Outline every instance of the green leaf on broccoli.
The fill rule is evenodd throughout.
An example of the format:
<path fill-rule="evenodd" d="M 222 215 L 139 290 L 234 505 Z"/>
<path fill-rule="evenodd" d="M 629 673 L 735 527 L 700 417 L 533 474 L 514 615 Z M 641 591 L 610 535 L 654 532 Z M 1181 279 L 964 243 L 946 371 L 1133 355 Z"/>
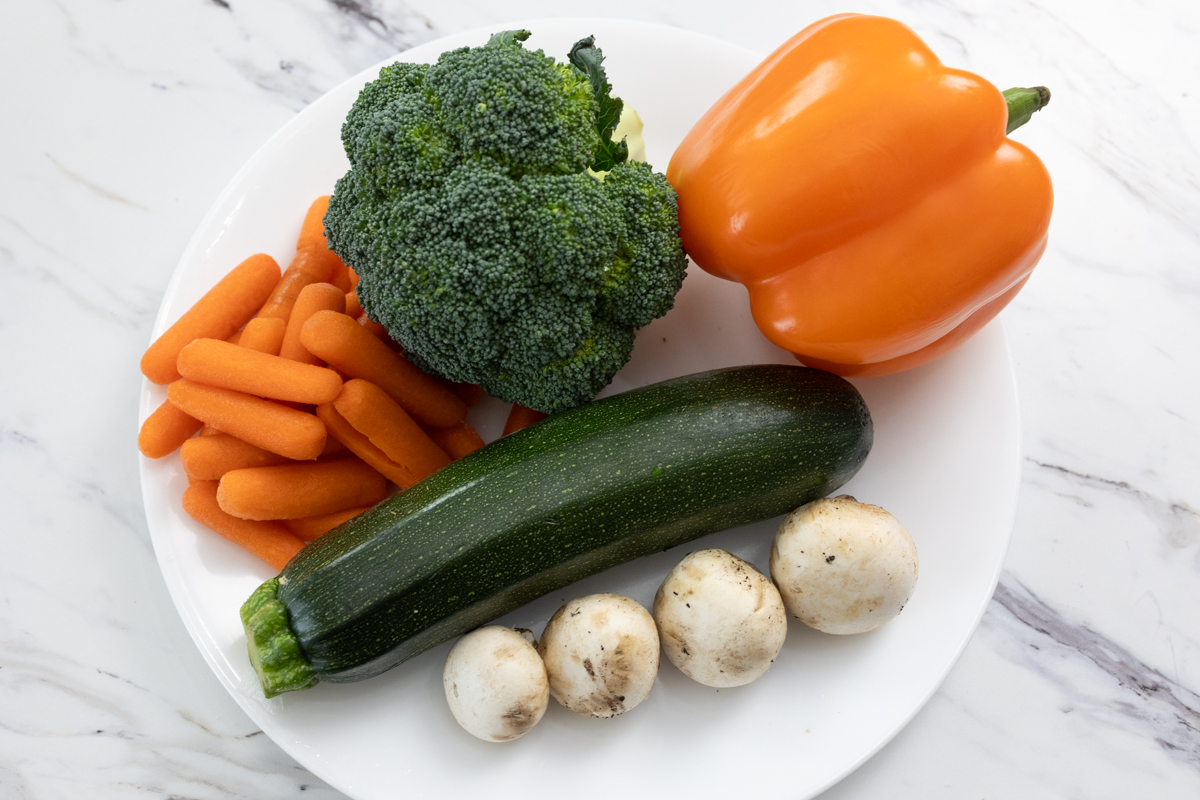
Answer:
<path fill-rule="evenodd" d="M 570 63 L 586 75 L 591 85 L 598 108 L 596 128 L 601 140 L 595 151 L 590 168 L 596 172 L 610 171 L 616 164 L 626 161 L 628 157 L 628 144 L 623 140 L 614 143 L 611 136 L 619 121 L 624 105 L 622 100 L 611 96 L 612 88 L 608 82 L 603 63 L 604 57 L 602 51 L 594 45 L 594 36 L 589 36 L 576 43 L 570 50 L 569 57 Z"/>

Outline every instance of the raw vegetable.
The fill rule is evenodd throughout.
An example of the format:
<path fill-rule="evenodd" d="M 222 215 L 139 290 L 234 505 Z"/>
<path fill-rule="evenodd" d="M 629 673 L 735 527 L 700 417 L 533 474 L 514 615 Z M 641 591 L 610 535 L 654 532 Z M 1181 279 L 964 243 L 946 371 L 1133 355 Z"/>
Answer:
<path fill-rule="evenodd" d="M 328 431 L 329 436 L 334 437 L 353 453 L 402 489 L 406 489 L 417 481 L 416 477 L 409 469 L 393 461 L 364 434 L 354 428 L 336 409 L 333 404 L 329 403 L 316 407 L 316 414 Z"/>
<path fill-rule="evenodd" d="M 314 283 L 303 288 L 297 297 L 296 302 L 288 319 L 286 331 L 279 355 L 284 358 L 315 365 L 323 366 L 324 362 L 309 352 L 300 341 L 301 330 L 305 322 L 317 311 L 329 310 L 344 314 L 346 310 L 346 293 L 331 283 Z"/>
<path fill-rule="evenodd" d="M 452 459 L 457 460 L 483 447 L 485 443 L 473 427 L 465 421 L 455 426 L 444 428 L 429 428 L 427 432 L 431 439 Z"/>
<path fill-rule="evenodd" d="M 244 393 L 205 385 L 186 380 L 177 380 L 168 387 L 168 400 L 186 413 L 225 432 L 264 449 L 297 460 L 313 459 L 321 455 L 327 434 L 324 425 L 313 415 Z"/>
<path fill-rule="evenodd" d="M 306 542 L 314 540 L 324 534 L 356 516 L 368 510 L 369 506 L 364 506 L 308 517 L 284 520 L 284 524 L 291 533 Z"/>
<path fill-rule="evenodd" d="M 373 505 L 387 496 L 387 482 L 384 477 L 356 456 L 342 459 L 232 470 L 221 476 L 218 494 L 219 505 L 225 512 L 242 519 L 265 520 L 295 519 L 338 512 L 347 509 Z"/>
<path fill-rule="evenodd" d="M 459 398 L 433 378 L 423 373 L 403 356 L 395 352 L 350 317 L 331 311 L 319 311 L 309 318 L 301 331 L 301 341 L 308 350 L 344 374 L 369 381 L 380 387 L 420 423 L 440 427 L 450 426 L 466 420 L 466 406 Z"/>
<path fill-rule="evenodd" d="M 523 429 L 547 417 L 546 413 L 517 404 L 513 404 L 501 434 L 505 436 Z"/>
<path fill-rule="evenodd" d="M 905 528 L 894 516 L 878 506 L 860 503 L 849 495 L 817 500 L 798 509 L 784 519 L 772 544 L 769 568 L 789 612 L 811 627 L 832 634 L 854 634 L 872 630 L 897 617 L 912 596 L 918 575 L 918 558 L 915 544 Z"/>
<path fill-rule="evenodd" d="M 334 402 L 334 407 L 348 423 L 365 436 L 391 460 L 403 466 L 418 481 L 447 465 L 452 460 L 397 403 L 381 389 L 368 381 L 353 379 L 347 382 Z"/>
<path fill-rule="evenodd" d="M 304 654 L 307 674 L 337 683 L 373 676 L 439 643 L 489 621 L 545 593 L 615 565 L 720 530 L 775 516 L 836 489 L 858 470 L 871 447 L 872 429 L 867 407 L 853 385 L 831 374 L 797 367 L 766 365 L 718 370 L 671 380 L 611 397 L 554 416 L 478 450 L 313 543 L 257 594 L 256 604 L 275 598 L 286 611 L 295 652 Z M 294 674 L 298 664 L 273 664 L 274 651 L 254 654 L 268 696 L 302 687 L 275 681 L 275 673 Z M 252 609 L 243 616 L 252 650 L 258 638 Z"/>
<path fill-rule="evenodd" d="M 333 370 L 272 355 L 216 339 L 196 339 L 181 350 L 177 361 L 179 373 L 190 381 L 252 394 L 258 397 L 310 404 L 330 402 L 337 397 L 342 388 L 342 378 Z"/>
<path fill-rule="evenodd" d="M 190 480 L 218 480 L 230 470 L 290 463 L 290 459 L 263 449 L 230 435 L 218 432 L 213 435 L 195 437 L 183 442 L 180 452 L 181 462 Z"/>
<path fill-rule="evenodd" d="M 470 734 L 486 741 L 499 742 L 512 741 L 529 732 L 542 717 L 548 706 L 549 692 L 546 669 L 534 646 L 517 630 L 499 626 L 486 626 L 463 636 L 449 652 L 443 671 L 443 685 L 447 701 L 454 718 Z"/>
<path fill-rule="evenodd" d="M 769 579 L 747 562 L 724 550 L 711 549 L 690 553 L 665 578 L 654 598 L 653 615 L 661 636 L 663 651 L 671 662 L 689 677 L 707 686 L 722 688 L 744 685 L 762 676 L 768 669 L 782 648 L 787 632 L 786 612 L 779 592 Z"/>
<path fill-rule="evenodd" d="M 1045 249 L 1052 205 L 1052 188 L 1046 168 L 1030 150 L 1005 135 L 1050 99 L 1044 87 L 1001 92 L 976 75 L 946 67 L 908 27 L 887 18 L 843 14 L 817 22 L 792 38 L 721 98 L 693 128 L 673 156 L 667 175 L 679 193 L 681 232 L 692 261 L 717 276 L 745 283 L 756 323 L 766 337 L 807 364 L 845 375 L 879 375 L 911 368 L 951 350 L 993 318 L 1019 291 Z"/>
<path fill-rule="evenodd" d="M 626 161 L 626 145 L 612 137 L 623 103 L 611 95 L 600 53 L 589 37 L 574 45 L 567 65 L 522 46 L 527 30 L 495 34 L 486 46 L 445 52 L 435 65 L 399 63 L 385 68 L 360 94 L 341 131 L 351 168 L 337 183 L 324 224 L 330 246 L 359 274 L 358 299 L 369 317 L 383 324 L 414 364 L 451 380 L 481 384 L 490 395 L 548 412 L 574 407 L 592 398 L 630 358 L 635 330 L 668 311 L 683 279 L 686 259 L 678 234 L 676 195 L 663 176 L 644 164 Z M 589 169 L 608 172 L 600 181 Z"/>
<path fill-rule="evenodd" d="M 185 313 L 147 349 L 141 360 L 141 371 L 153 384 L 167 384 L 180 378 L 176 366 L 179 351 L 196 338 L 226 339 L 251 319 L 280 279 L 279 266 L 269 255 L 257 254 L 245 260 L 224 277 Z"/>
<path fill-rule="evenodd" d="M 281 523 L 247 520 L 234 517 L 221 509 L 217 499 L 218 485 L 217 481 L 198 481 L 189 485 L 183 496 L 183 508 L 193 519 L 247 550 L 274 568 L 281 569 L 304 547 L 304 542 L 291 534 Z"/>
<path fill-rule="evenodd" d="M 303 288 L 313 283 L 328 282 L 337 263 L 337 257 L 329 251 L 311 247 L 298 251 L 258 313 L 261 317 L 274 317 L 287 320 L 290 316 L 296 301 Z"/>
<path fill-rule="evenodd" d="M 155 459 L 161 458 L 175 451 L 199 430 L 203 423 L 187 414 L 166 400 L 145 420 L 139 432 L 138 447 L 144 456 Z"/>
<path fill-rule="evenodd" d="M 325 236 L 323 219 L 328 207 L 330 197 L 326 194 L 315 199 L 308 209 L 302 224 L 296 247 L 297 251 L 313 247 L 320 249 L 327 249 L 327 241 Z"/>
<path fill-rule="evenodd" d="M 659 637 L 651 614 L 633 599 L 615 594 L 595 594 L 568 602 L 555 613 L 547 624 L 538 647 L 549 681 L 551 696 L 576 714 L 600 718 L 612 717 L 633 709 L 647 698 L 654 684 L 659 662 Z"/>
<path fill-rule="evenodd" d="M 271 355 L 279 355 L 282 344 L 286 331 L 286 322 L 282 319 L 266 317 L 257 317 L 247 322 L 236 343 L 240 346 Z"/>

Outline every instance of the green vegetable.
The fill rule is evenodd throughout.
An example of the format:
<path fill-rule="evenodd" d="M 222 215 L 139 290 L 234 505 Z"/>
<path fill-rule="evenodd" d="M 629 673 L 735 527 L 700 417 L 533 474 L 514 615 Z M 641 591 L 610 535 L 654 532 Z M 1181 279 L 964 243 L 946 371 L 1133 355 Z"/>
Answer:
<path fill-rule="evenodd" d="M 277 578 L 265 583 L 241 610 L 252 658 L 268 696 L 310 686 L 313 680 L 345 682 L 368 678 L 560 587 L 616 565 L 718 531 L 783 514 L 837 489 L 858 471 L 872 444 L 872 424 L 864 401 L 851 384 L 831 374 L 800 367 L 773 365 L 726 369 L 675 379 L 607 398 L 552 417 L 476 451 L 317 540 L 298 554 Z M 290 636 L 279 634 L 277 608 L 285 608 Z"/>
<path fill-rule="evenodd" d="M 611 141 L 623 104 L 611 96 L 600 52 L 588 38 L 574 45 L 568 65 L 522 46 L 527 30 L 494 35 L 486 46 L 446 52 L 435 65 L 393 64 L 365 87 L 343 125 L 342 138 L 352 168 L 338 181 L 324 222 L 329 245 L 359 274 L 358 299 L 370 317 L 382 323 L 420 368 L 453 380 L 479 384 L 491 395 L 550 413 L 574 407 L 592 398 L 630 358 L 635 330 L 669 311 L 683 280 L 686 258 L 678 233 L 677 196 L 664 177 L 644 164 L 626 161 L 626 143 Z"/>

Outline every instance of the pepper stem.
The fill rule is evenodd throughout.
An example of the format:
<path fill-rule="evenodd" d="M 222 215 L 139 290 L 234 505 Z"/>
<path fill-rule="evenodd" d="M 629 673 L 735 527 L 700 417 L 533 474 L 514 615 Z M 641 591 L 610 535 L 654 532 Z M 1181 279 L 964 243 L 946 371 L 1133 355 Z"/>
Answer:
<path fill-rule="evenodd" d="M 1050 90 L 1043 86 L 1027 88 L 1016 87 L 1007 90 L 1002 93 L 1007 103 L 1008 109 L 1008 120 L 1006 130 L 1006 135 L 1028 122 L 1034 113 L 1038 111 L 1049 103 L 1051 95 Z"/>

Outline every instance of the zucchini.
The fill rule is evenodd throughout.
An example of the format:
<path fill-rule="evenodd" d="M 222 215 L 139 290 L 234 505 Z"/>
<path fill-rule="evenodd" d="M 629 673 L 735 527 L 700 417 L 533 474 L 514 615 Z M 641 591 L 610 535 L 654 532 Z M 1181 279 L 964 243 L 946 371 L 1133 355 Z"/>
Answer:
<path fill-rule="evenodd" d="M 829 373 L 797 366 L 765 365 L 724 369 L 679 378 L 623 393 L 556 415 L 478 450 L 316 540 L 295 556 L 278 577 L 265 582 L 241 608 L 252 661 L 268 696 L 314 685 L 318 680 L 347 683 L 376 675 L 438 644 L 480 626 L 544 594 L 608 568 L 714 532 L 783 514 L 837 489 L 857 472 L 872 446 L 872 422 L 863 399 L 850 383 Z"/>

